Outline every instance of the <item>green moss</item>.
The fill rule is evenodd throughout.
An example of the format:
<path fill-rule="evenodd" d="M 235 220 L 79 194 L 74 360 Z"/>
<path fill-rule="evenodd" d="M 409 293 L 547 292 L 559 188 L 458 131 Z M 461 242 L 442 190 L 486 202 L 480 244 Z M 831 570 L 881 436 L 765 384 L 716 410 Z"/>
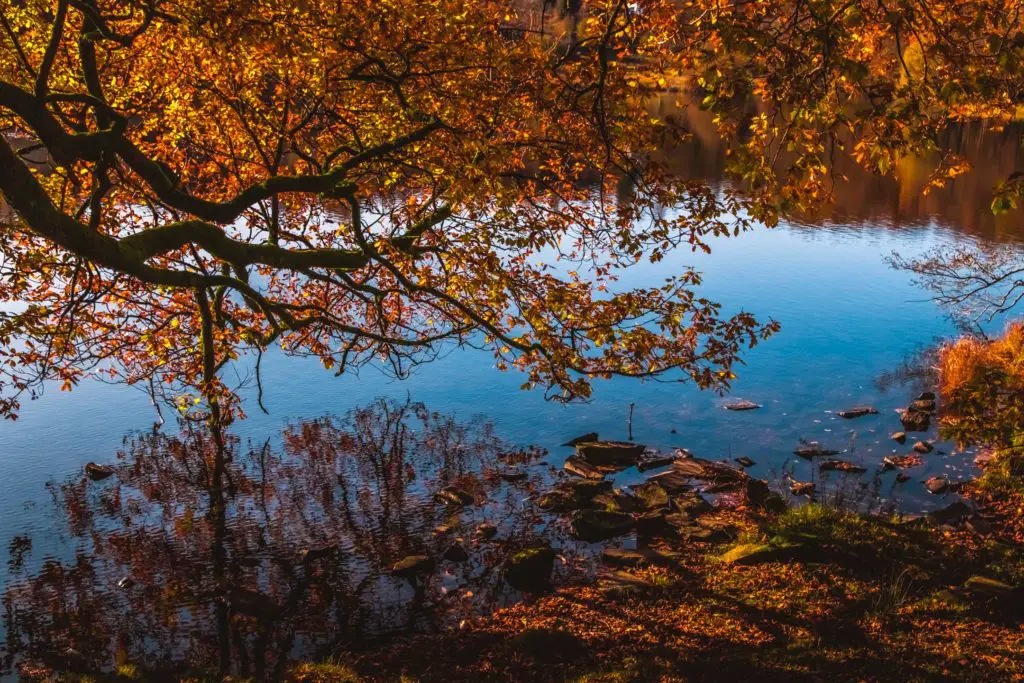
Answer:
<path fill-rule="evenodd" d="M 362 679 L 347 665 L 335 663 L 304 663 L 293 669 L 290 674 L 289 680 L 296 681 L 309 681 L 317 683 L 361 683 Z"/>

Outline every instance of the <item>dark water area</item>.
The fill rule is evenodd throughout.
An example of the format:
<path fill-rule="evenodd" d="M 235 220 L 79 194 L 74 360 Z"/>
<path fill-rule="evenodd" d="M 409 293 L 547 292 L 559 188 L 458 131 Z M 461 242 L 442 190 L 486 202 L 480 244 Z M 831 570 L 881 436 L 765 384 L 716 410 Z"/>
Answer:
<path fill-rule="evenodd" d="M 498 371 L 488 353 L 455 348 L 400 383 L 370 368 L 338 378 L 312 361 L 269 354 L 263 361 L 265 415 L 255 406 L 255 389 L 245 391 L 248 418 L 232 426 L 226 458 L 218 458 L 207 435 L 182 433 L 172 423 L 154 429 L 155 413 L 142 392 L 91 380 L 69 394 L 53 390 L 25 406 L 19 421 L 0 424 L 0 554 L 7 554 L 0 566 L 0 677 L 10 676 L 26 657 L 62 668 L 112 667 L 122 660 L 209 667 L 269 678 L 294 657 L 321 658 L 362 638 L 443 627 L 522 597 L 501 578 L 501 564 L 520 549 L 546 542 L 558 550 L 554 581 L 587 581 L 593 575 L 596 545 L 572 539 L 566 516 L 537 509 L 536 496 L 564 477 L 565 440 L 590 431 L 608 439 L 633 439 L 661 454 L 682 446 L 708 460 L 752 459 L 748 473 L 785 493 L 788 479 L 813 482 L 864 507 L 920 513 L 950 504 L 956 494 L 930 495 L 921 481 L 937 474 L 958 482 L 975 476 L 974 453 L 940 441 L 903 482 L 882 467 L 883 457 L 908 454 L 915 439 L 937 440 L 934 426 L 899 445 L 889 436 L 901 428 L 897 412 L 927 386 L 901 381 L 905 368 L 959 330 L 905 272 L 895 271 L 884 260 L 893 251 L 910 257 L 936 247 L 1016 245 L 1024 236 L 1020 212 L 994 217 L 989 210 L 992 188 L 1008 174 L 1023 170 L 1020 128 L 989 136 L 970 127 L 950 132 L 949 147 L 972 161 L 976 170 L 925 196 L 920 192 L 934 160 L 906 160 L 892 179 L 874 178 L 836 161 L 848 179 L 838 183 L 832 210 L 712 243 L 712 255 L 682 252 L 623 274 L 622 287 L 650 285 L 688 265 L 704 272 L 701 294 L 721 303 L 726 314 L 742 310 L 781 322 L 781 333 L 746 354 L 731 395 L 723 398 L 684 384 L 614 380 L 596 384 L 593 401 L 564 407 L 519 389 L 522 377 Z M 686 111 L 695 140 L 671 155 L 678 173 L 721 179 L 723 155 L 701 112 Z M 440 561 L 426 580 L 391 576 L 387 570 L 408 555 L 441 556 L 460 537 L 470 561 Z M 822 473 L 792 451 L 805 441 L 817 441 L 867 470 L 864 474 Z M 433 495 L 445 486 L 457 486 L 475 499 L 457 516 Z M 88 481 L 82 470 L 89 461 L 112 464 L 116 474 L 102 481 Z M 652 475 L 630 467 L 608 478 L 624 489 Z M 526 479 L 507 480 L 510 453 L 524 453 Z M 866 403 L 879 412 L 847 421 L 836 412 Z M 741 398 L 759 403 L 757 411 L 729 412 L 724 403 Z M 496 525 L 494 538 L 476 536 L 483 522 Z M 651 107 L 662 114 L 675 106 L 668 99 Z M 610 544 L 638 543 L 631 533 Z M 995 319 L 985 327 L 996 332 L 1006 321 Z"/>

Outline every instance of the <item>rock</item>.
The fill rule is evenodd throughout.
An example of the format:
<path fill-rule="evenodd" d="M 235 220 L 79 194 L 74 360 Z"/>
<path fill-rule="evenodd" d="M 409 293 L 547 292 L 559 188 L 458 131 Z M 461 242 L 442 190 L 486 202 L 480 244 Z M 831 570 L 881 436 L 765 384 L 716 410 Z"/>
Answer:
<path fill-rule="evenodd" d="M 894 480 L 898 483 L 904 483 L 912 478 L 910 476 L 904 473 L 899 473 Z"/>
<path fill-rule="evenodd" d="M 915 454 L 910 454 L 903 456 L 886 456 L 883 460 L 883 469 L 890 469 L 894 468 L 905 469 L 919 465 L 923 462 L 919 455 Z"/>
<path fill-rule="evenodd" d="M 691 488 L 689 478 L 677 470 L 673 469 L 651 477 L 648 481 L 656 483 L 671 495 Z"/>
<path fill-rule="evenodd" d="M 593 498 L 594 506 L 607 511 L 629 513 L 636 512 L 642 508 L 642 502 L 636 497 L 625 493 L 619 489 L 599 494 Z"/>
<path fill-rule="evenodd" d="M 446 505 L 463 506 L 468 506 L 474 504 L 474 497 L 466 491 L 453 486 L 447 486 L 438 491 L 434 497 L 436 501 Z"/>
<path fill-rule="evenodd" d="M 963 585 L 965 589 L 972 593 L 993 597 L 999 597 L 1008 595 L 1014 593 L 1015 589 L 1014 587 L 998 580 L 982 576 L 975 575 L 968 578 Z"/>
<path fill-rule="evenodd" d="M 133 579 L 129 576 L 124 576 L 117 582 L 117 586 L 123 590 L 130 589 L 135 583 Z"/>
<path fill-rule="evenodd" d="M 493 523 L 487 522 L 483 522 L 476 527 L 475 534 L 476 538 L 483 540 L 489 540 L 493 538 L 497 535 L 498 529 Z"/>
<path fill-rule="evenodd" d="M 838 471 L 846 473 L 861 473 L 866 472 L 866 468 L 847 461 L 836 459 L 829 459 L 820 463 L 819 467 L 819 471 L 823 472 L 828 471 Z"/>
<path fill-rule="evenodd" d="M 502 573 L 506 582 L 515 589 L 526 592 L 537 592 L 547 589 L 550 585 L 550 578 L 554 567 L 555 553 L 549 546 L 538 546 L 519 551 L 513 554 L 505 561 Z"/>
<path fill-rule="evenodd" d="M 625 468 L 638 463 L 645 450 L 644 446 L 628 442 L 608 441 L 583 442 L 576 446 L 577 455 L 590 464 L 599 467 L 604 466 Z"/>
<path fill-rule="evenodd" d="M 746 468 L 754 466 L 757 463 L 750 458 L 746 456 L 740 456 L 742 457 L 735 458 L 735 462 Z"/>
<path fill-rule="evenodd" d="M 521 481 L 528 478 L 528 473 L 525 471 L 517 469 L 508 469 L 506 470 L 502 470 L 498 472 L 498 476 L 504 481 L 511 482 Z"/>
<path fill-rule="evenodd" d="M 573 512 L 571 525 L 573 535 L 578 539 L 590 542 L 609 539 L 629 533 L 633 527 L 633 518 L 628 514 L 598 510 L 584 510 Z"/>
<path fill-rule="evenodd" d="M 602 468 L 598 468 L 577 455 L 568 457 L 563 466 L 566 471 L 580 477 L 597 480 L 603 479 L 605 475 L 615 469 Z"/>
<path fill-rule="evenodd" d="M 771 491 L 766 481 L 752 478 L 746 482 L 745 489 L 745 497 L 748 503 L 756 508 L 760 508 L 764 507 L 769 498 Z"/>
<path fill-rule="evenodd" d="M 673 465 L 673 470 L 688 478 L 709 481 L 715 484 L 740 484 L 749 479 L 748 475 L 740 469 L 721 463 L 698 458 L 691 458 L 676 461 Z"/>
<path fill-rule="evenodd" d="M 645 510 L 653 510 L 668 507 L 670 502 L 668 493 L 656 482 L 650 481 L 631 487 Z"/>
<path fill-rule="evenodd" d="M 672 497 L 672 506 L 675 510 L 692 518 L 711 511 L 713 509 L 710 503 L 700 494 L 694 491 L 688 491 Z"/>
<path fill-rule="evenodd" d="M 937 525 L 954 525 L 972 513 L 972 509 L 966 504 L 961 501 L 957 501 L 946 507 L 939 510 L 933 511 L 926 515 L 926 519 L 930 522 Z"/>
<path fill-rule="evenodd" d="M 851 419 L 867 415 L 874 415 L 879 413 L 874 407 L 868 406 L 858 406 L 847 410 L 842 410 L 837 412 L 837 416 L 847 419 Z"/>
<path fill-rule="evenodd" d="M 890 438 L 898 443 L 903 444 L 906 440 L 907 436 L 905 432 L 899 431 L 893 433 Z"/>
<path fill-rule="evenodd" d="M 578 496 L 574 492 L 560 489 L 556 489 L 540 495 L 537 501 L 537 506 L 544 510 L 552 512 L 570 512 L 590 505 L 590 498 Z"/>
<path fill-rule="evenodd" d="M 309 563 L 326 558 L 333 554 L 337 551 L 339 546 L 337 544 L 333 544 L 317 548 L 308 549 L 302 549 L 299 554 L 299 561 L 305 563 Z"/>
<path fill-rule="evenodd" d="M 595 442 L 599 439 L 598 433 L 592 432 L 579 436 L 568 441 L 561 445 L 568 447 L 574 447 L 582 443 Z"/>
<path fill-rule="evenodd" d="M 744 411 L 758 409 L 762 407 L 762 406 L 747 400 L 737 400 L 726 403 L 724 407 L 728 410 L 735 411 Z"/>
<path fill-rule="evenodd" d="M 607 548 L 602 551 L 601 560 L 606 564 L 622 567 L 634 567 L 651 563 L 658 555 L 650 551 L 645 551 L 616 548 Z"/>
<path fill-rule="evenodd" d="M 649 580 L 625 571 L 617 570 L 602 572 L 598 578 L 598 588 L 602 594 L 611 599 L 646 593 L 657 588 L 656 584 Z"/>
<path fill-rule="evenodd" d="M 792 482 L 790 490 L 793 495 L 798 496 L 809 496 L 814 493 L 816 486 L 814 482 Z"/>
<path fill-rule="evenodd" d="M 115 471 L 113 467 L 107 465 L 103 465 L 92 462 L 90 462 L 85 465 L 84 470 L 86 475 L 90 480 L 99 481 L 107 478 L 113 475 Z"/>
<path fill-rule="evenodd" d="M 978 535 L 983 536 L 990 536 L 994 531 L 994 530 L 991 524 L 983 518 L 975 514 L 968 518 L 965 524 L 966 528 Z"/>
<path fill-rule="evenodd" d="M 402 578 L 409 578 L 430 573 L 435 569 L 435 561 L 431 557 L 424 555 L 410 555 L 395 563 L 390 569 L 390 575 Z"/>
<path fill-rule="evenodd" d="M 932 494 L 939 494 L 948 490 L 949 486 L 948 480 L 943 477 L 931 477 L 924 482 L 924 485 L 927 491 Z"/>
<path fill-rule="evenodd" d="M 907 409 L 900 414 L 900 420 L 905 430 L 909 432 L 922 432 L 928 430 L 930 423 L 930 417 L 929 413 Z"/>
<path fill-rule="evenodd" d="M 639 536 L 662 536 L 669 528 L 666 511 L 662 510 L 652 511 L 653 512 L 643 513 L 637 516 L 634 521 Z"/>
<path fill-rule="evenodd" d="M 816 457 L 821 457 L 837 455 L 839 451 L 827 448 L 817 441 L 813 441 L 804 443 L 793 451 L 795 455 L 808 459 Z"/>
<path fill-rule="evenodd" d="M 445 550 L 442 556 L 443 559 L 450 562 L 459 563 L 465 562 L 469 560 L 469 555 L 464 546 L 460 543 L 455 543 Z"/>
<path fill-rule="evenodd" d="M 936 400 L 936 394 L 930 391 L 925 391 L 918 395 L 915 400 L 918 401 L 932 401 Z"/>
<path fill-rule="evenodd" d="M 932 444 L 924 441 L 917 441 L 913 446 L 913 450 L 919 453 L 925 454 L 931 452 L 933 448 Z"/>
<path fill-rule="evenodd" d="M 913 411 L 926 412 L 934 412 L 936 408 L 936 402 L 933 400 L 922 399 L 911 402 L 908 408 Z"/>
<path fill-rule="evenodd" d="M 637 469 L 642 472 L 672 464 L 679 456 L 675 454 L 670 455 L 659 455 L 641 460 L 637 465 Z"/>
<path fill-rule="evenodd" d="M 766 544 L 739 544 L 728 551 L 721 556 L 721 560 L 726 564 L 749 565 L 758 564 L 764 562 L 774 561 L 778 555 L 778 550 L 775 548 Z"/>

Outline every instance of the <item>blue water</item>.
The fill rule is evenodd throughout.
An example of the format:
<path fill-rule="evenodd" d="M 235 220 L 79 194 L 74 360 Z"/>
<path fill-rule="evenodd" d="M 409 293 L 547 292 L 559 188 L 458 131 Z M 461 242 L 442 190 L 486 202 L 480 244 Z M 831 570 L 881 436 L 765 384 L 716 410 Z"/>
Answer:
<path fill-rule="evenodd" d="M 423 366 L 409 380 L 395 381 L 368 367 L 356 375 L 336 377 L 314 361 L 273 355 L 264 359 L 264 400 L 271 414 L 260 413 L 251 397 L 246 403 L 249 418 L 232 428 L 244 437 L 260 441 L 276 438 L 285 423 L 345 411 L 381 396 L 422 401 L 432 409 L 465 418 L 481 413 L 494 422 L 503 439 L 550 448 L 556 465 L 566 453 L 556 445 L 580 433 L 597 430 L 603 438 L 626 438 L 629 404 L 634 403 L 633 436 L 639 442 L 661 448 L 683 446 L 706 458 L 749 456 L 758 463 L 750 473 L 772 479 L 789 463 L 798 479 L 809 477 L 809 464 L 795 461 L 791 451 L 802 437 L 845 449 L 856 432 L 856 459 L 874 465 L 887 453 L 910 451 L 889 440 L 888 434 L 901 428 L 894 411 L 913 397 L 910 387 L 882 393 L 875 384 L 881 374 L 897 367 L 909 355 L 956 331 L 949 320 L 904 273 L 892 270 L 882 259 L 894 250 L 911 256 L 931 247 L 971 239 L 951 230 L 927 225 L 902 229 L 787 226 L 714 241 L 712 255 L 681 252 L 658 264 L 637 267 L 621 286 L 655 283 L 681 266 L 694 265 L 706 275 L 702 292 L 731 311 L 742 309 L 779 321 L 783 328 L 774 338 L 746 353 L 731 395 L 764 404 L 762 410 L 736 413 L 722 409 L 723 398 L 688 385 L 619 379 L 596 383 L 592 402 L 567 406 L 545 401 L 541 393 L 520 391 L 521 375 L 497 371 L 489 354 L 474 350 L 455 350 L 433 364 Z M 45 483 L 78 474 L 86 461 L 110 461 L 126 433 L 151 428 L 156 415 L 142 391 L 88 381 L 68 394 L 52 388 L 39 400 L 26 403 L 18 421 L 0 424 L 0 461 L 4 495 L 0 497 L 0 543 L 5 549 L 13 535 L 28 533 L 38 539 L 50 529 L 52 513 Z M 924 493 L 918 481 L 926 473 L 945 471 L 955 479 L 966 475 L 971 456 L 932 456 L 894 496 L 925 510 L 943 502 Z M 863 403 L 873 404 L 881 413 L 847 422 L 830 412 Z"/>

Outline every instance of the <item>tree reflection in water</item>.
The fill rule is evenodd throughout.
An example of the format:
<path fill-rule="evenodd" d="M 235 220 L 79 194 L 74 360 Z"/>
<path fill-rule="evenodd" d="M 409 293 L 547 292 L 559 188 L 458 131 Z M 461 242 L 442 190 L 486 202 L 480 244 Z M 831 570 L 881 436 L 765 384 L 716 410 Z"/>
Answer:
<path fill-rule="evenodd" d="M 429 411 L 421 404 L 378 401 L 339 420 L 330 417 L 287 427 L 279 450 L 268 445 L 244 449 L 238 438 L 228 437 L 220 452 L 208 434 L 189 429 L 174 437 L 155 432 L 130 439 L 120 457 L 117 475 L 103 482 L 76 480 L 53 486 L 54 499 L 74 547 L 73 560 L 47 559 L 35 574 L 11 562 L 15 575 L 4 595 L 7 646 L 0 674 L 23 662 L 39 662 L 55 669 L 104 670 L 127 660 L 165 669 L 212 669 L 243 676 L 276 677 L 293 657 L 324 657 L 351 641 L 396 630 L 430 629 L 517 597 L 500 579 L 498 569 L 508 553 L 558 533 L 524 503 L 547 468 L 533 467 L 530 478 L 510 484 L 498 476 L 498 456 L 507 448 L 484 420 L 462 423 Z M 422 580 L 391 577 L 388 567 L 405 556 L 421 554 L 438 559 L 437 569 Z M 451 484 L 471 493 L 478 503 L 456 511 L 433 500 L 433 493 Z M 468 563 L 441 561 L 440 556 L 461 536 L 470 555 Z M 495 541 L 473 539 L 475 527 L 486 519 L 499 525 Z"/>

